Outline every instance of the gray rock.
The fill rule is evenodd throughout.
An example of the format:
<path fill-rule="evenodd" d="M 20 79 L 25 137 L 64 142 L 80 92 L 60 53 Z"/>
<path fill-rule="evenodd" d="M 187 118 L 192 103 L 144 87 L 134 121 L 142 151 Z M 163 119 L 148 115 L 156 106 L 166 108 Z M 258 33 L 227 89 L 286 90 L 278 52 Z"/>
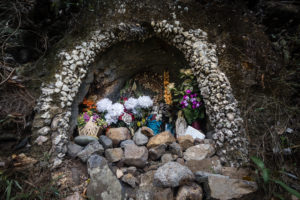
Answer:
<path fill-rule="evenodd" d="M 68 148 L 67 152 L 69 156 L 73 158 L 77 157 L 77 154 L 84 149 L 83 148 L 83 147 L 72 142 L 69 142 L 67 145 L 67 150 Z"/>
<path fill-rule="evenodd" d="M 200 145 L 193 146 L 187 149 L 184 153 L 184 158 L 186 161 L 191 160 L 202 160 L 211 156 L 214 155 L 215 151 L 215 149 L 213 145 L 211 144 L 198 144 Z"/>
<path fill-rule="evenodd" d="M 161 157 L 161 162 L 163 163 L 167 163 L 173 161 L 174 159 L 172 155 L 173 154 L 167 153 L 165 154 Z"/>
<path fill-rule="evenodd" d="M 145 166 L 147 162 L 148 156 L 148 151 L 146 147 L 144 146 L 142 146 L 140 147 L 134 144 L 129 144 L 125 146 L 124 155 L 124 163 L 128 165 L 133 166 L 139 167 L 141 168 Z"/>
<path fill-rule="evenodd" d="M 148 127 L 144 126 L 141 128 L 141 132 L 148 137 L 150 137 L 154 136 L 154 133 L 152 129 Z"/>
<path fill-rule="evenodd" d="M 101 155 L 103 154 L 104 150 L 103 146 L 96 140 L 97 141 L 94 141 L 88 144 L 82 151 L 77 154 L 78 157 L 84 162 L 86 162 L 91 155 L 95 153 L 97 153 Z"/>
<path fill-rule="evenodd" d="M 178 143 L 174 142 L 173 143 L 169 145 L 170 152 L 173 154 L 177 155 L 178 157 L 182 157 L 183 156 L 181 147 Z"/>
<path fill-rule="evenodd" d="M 144 145 L 148 143 L 148 137 L 141 133 L 141 129 L 139 129 L 135 134 L 133 138 L 134 142 L 138 145 L 140 145 L 138 146 Z"/>
<path fill-rule="evenodd" d="M 131 144 L 135 144 L 133 140 L 124 140 L 126 141 L 122 141 L 120 144 L 120 147 L 124 149 L 126 145 Z"/>
<path fill-rule="evenodd" d="M 162 144 L 162 145 L 157 146 L 150 149 L 149 152 L 149 158 L 152 160 L 158 160 L 165 152 L 167 146 L 166 144 Z"/>
<path fill-rule="evenodd" d="M 136 174 L 137 168 L 133 166 L 129 167 L 125 168 L 127 167 L 125 167 L 121 169 L 124 174 L 129 173 L 133 174 L 134 176 L 135 172 Z"/>
<path fill-rule="evenodd" d="M 101 135 L 99 138 L 100 145 L 101 143 L 105 149 L 110 148 L 112 148 L 113 144 L 111 139 L 104 135 Z"/>
<path fill-rule="evenodd" d="M 113 148 L 111 149 L 106 149 L 105 151 L 105 155 L 106 159 L 110 162 L 116 162 L 121 160 L 123 156 L 123 152 L 122 148 Z"/>
<path fill-rule="evenodd" d="M 88 172 L 90 176 L 90 182 L 87 188 L 87 196 L 91 197 L 95 199 L 104 200 L 119 200 L 123 199 L 122 194 L 122 187 L 120 182 L 119 181 L 110 169 L 104 157 L 97 155 L 92 155 L 88 160 L 87 164 L 88 170 Z"/>
<path fill-rule="evenodd" d="M 202 160 L 190 160 L 186 161 L 186 166 L 194 173 L 198 171 L 203 171 L 213 173 L 220 173 L 222 169 L 221 161 L 220 160 L 217 156 L 214 156 L 210 158 L 206 158 Z"/>
<path fill-rule="evenodd" d="M 181 185 L 183 185 L 189 182 L 192 182 L 195 178 L 194 174 L 187 167 L 180 164 L 176 162 L 168 162 L 162 166 L 158 168 L 159 169 L 155 172 L 154 179 L 154 183 L 156 186 L 167 187 L 177 187 Z"/>
<path fill-rule="evenodd" d="M 79 145 L 84 146 L 85 146 L 91 142 L 93 141 L 97 141 L 99 140 L 95 137 L 89 136 L 78 136 L 74 138 L 74 142 Z"/>
<path fill-rule="evenodd" d="M 108 136 L 112 141 L 114 146 L 116 146 L 122 141 L 127 140 L 131 138 L 131 135 L 129 129 L 125 127 L 120 127 L 118 128 L 110 128 L 106 134 L 107 134 L 107 138 Z"/>
<path fill-rule="evenodd" d="M 205 187 L 204 188 L 206 194 L 207 194 L 208 198 L 212 198 L 222 200 L 226 200 L 240 198 L 251 193 L 255 192 L 257 189 L 257 184 L 254 182 L 238 179 L 232 179 L 227 176 L 220 175 L 216 174 L 212 174 L 205 172 L 199 171 L 195 173 L 197 183 L 204 183 Z"/>
<path fill-rule="evenodd" d="M 122 177 L 122 181 L 128 184 L 132 187 L 135 188 L 137 186 L 138 182 L 138 180 L 130 173 L 127 174 Z"/>
<path fill-rule="evenodd" d="M 195 183 L 191 183 L 190 185 L 185 185 L 180 187 L 177 193 L 176 200 L 202 200 L 203 196 L 203 192 L 201 187 Z"/>

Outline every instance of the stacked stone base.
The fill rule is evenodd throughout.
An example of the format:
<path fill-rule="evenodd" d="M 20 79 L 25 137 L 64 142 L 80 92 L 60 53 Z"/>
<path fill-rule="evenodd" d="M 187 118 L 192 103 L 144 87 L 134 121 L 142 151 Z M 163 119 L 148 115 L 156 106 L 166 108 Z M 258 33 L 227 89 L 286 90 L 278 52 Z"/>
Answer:
<path fill-rule="evenodd" d="M 181 136 L 176 139 L 170 132 L 163 132 L 154 136 L 152 130 L 145 127 L 135 133 L 133 138 L 127 128 L 113 128 L 96 140 L 89 143 L 85 146 L 80 146 L 72 142 L 68 143 L 68 155 L 87 164 L 87 168 L 90 178 L 90 182 L 87 188 L 87 196 L 97 199 L 157 199 L 161 200 L 182 199 L 230 199 L 240 198 L 257 190 L 257 183 L 243 180 L 243 178 L 250 176 L 249 171 L 232 167 L 223 167 L 220 158 L 216 155 L 215 142 L 209 139 L 194 139 L 189 135 Z"/>

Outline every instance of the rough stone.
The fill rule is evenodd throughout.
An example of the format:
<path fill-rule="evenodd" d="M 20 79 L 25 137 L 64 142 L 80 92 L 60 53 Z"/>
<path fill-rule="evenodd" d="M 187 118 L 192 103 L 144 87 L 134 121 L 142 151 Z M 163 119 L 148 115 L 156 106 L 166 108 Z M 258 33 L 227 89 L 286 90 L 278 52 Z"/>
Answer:
<path fill-rule="evenodd" d="M 121 184 L 118 180 L 117 178 L 110 169 L 104 157 L 96 155 L 92 155 L 88 160 L 87 164 L 88 170 L 88 172 L 90 176 L 90 180 L 89 184 L 87 188 L 87 196 L 91 197 L 95 199 L 104 200 L 119 200 L 123 199 L 122 194 L 122 188 Z"/>
<path fill-rule="evenodd" d="M 128 165 L 133 166 L 139 167 L 141 168 L 145 166 L 147 162 L 148 156 L 148 151 L 146 147 L 144 146 L 142 146 L 140 147 L 134 144 L 129 144 L 125 146 L 124 155 L 124 163 Z"/>
<path fill-rule="evenodd" d="M 251 176 L 251 171 L 247 169 L 243 168 L 227 167 L 222 167 L 222 168 L 220 173 L 225 176 L 229 176 L 230 178 L 239 179 L 244 179 L 242 178 L 247 177 Z M 202 170 L 201 170 L 199 171 L 204 171 Z"/>
<path fill-rule="evenodd" d="M 141 133 L 142 133 L 148 137 L 150 137 L 154 136 L 154 133 L 152 129 L 148 127 L 144 126 L 141 128 Z"/>
<path fill-rule="evenodd" d="M 184 158 L 186 161 L 193 160 L 202 160 L 211 156 L 214 155 L 215 151 L 215 147 L 214 149 L 213 145 L 207 144 L 198 144 L 200 145 L 193 146 L 187 149 L 184 153 Z"/>
<path fill-rule="evenodd" d="M 84 149 L 83 148 L 83 147 L 72 142 L 69 142 L 67 146 L 68 151 L 67 152 L 69 156 L 73 158 L 77 157 L 77 154 Z"/>
<path fill-rule="evenodd" d="M 107 138 L 108 136 L 112 141 L 114 146 L 116 146 L 122 141 L 127 140 L 131 138 L 130 132 L 127 128 L 123 127 L 119 127 L 121 128 L 110 128 L 106 134 L 107 134 Z"/>
<path fill-rule="evenodd" d="M 101 155 L 102 153 L 103 155 L 104 150 L 103 146 L 96 140 L 97 141 L 94 141 L 88 144 L 82 151 L 77 154 L 78 157 L 84 162 L 86 162 L 91 155 L 95 153 L 97 153 Z"/>
<path fill-rule="evenodd" d="M 140 182 L 139 187 L 149 186 L 153 186 L 154 175 L 156 171 L 154 170 L 149 170 L 151 171 L 147 171 L 147 172 L 140 175 Z"/>
<path fill-rule="evenodd" d="M 174 142 L 175 142 L 175 138 L 174 137 L 170 132 L 166 131 L 161 133 L 160 133 L 156 135 L 153 137 L 151 137 L 147 145 L 147 148 L 150 148 L 158 146 L 162 144 L 170 144 Z"/>
<path fill-rule="evenodd" d="M 174 160 L 173 156 L 171 155 L 173 154 L 167 153 L 165 154 L 161 157 L 161 162 L 164 163 L 170 162 Z"/>
<path fill-rule="evenodd" d="M 152 160 L 158 160 L 165 152 L 167 146 L 166 144 L 162 144 L 162 145 L 157 146 L 153 148 L 149 149 L 149 158 Z"/>
<path fill-rule="evenodd" d="M 112 140 L 106 136 L 105 135 L 101 135 L 99 138 L 100 145 L 101 143 L 105 149 L 110 148 L 114 147 L 113 146 Z"/>
<path fill-rule="evenodd" d="M 85 146 L 91 142 L 95 141 L 99 141 L 98 140 L 96 137 L 90 136 L 78 136 L 74 138 L 74 142 L 82 146 Z"/>
<path fill-rule="evenodd" d="M 184 135 L 186 136 L 181 136 L 177 138 L 178 142 L 182 149 L 184 151 L 190 147 L 194 145 L 194 141 L 193 137 L 189 135 Z"/>
<path fill-rule="evenodd" d="M 106 149 L 105 151 L 105 155 L 106 159 L 110 162 L 116 162 L 121 160 L 123 156 L 123 152 L 122 148 L 113 148 L 111 149 Z"/>
<path fill-rule="evenodd" d="M 128 184 L 132 187 L 135 188 L 137 186 L 138 182 L 138 180 L 130 173 L 127 174 L 122 177 L 122 181 Z"/>
<path fill-rule="evenodd" d="M 186 161 L 186 166 L 194 173 L 198 171 L 203 171 L 211 173 L 220 173 L 222 168 L 221 162 L 219 158 L 216 156 L 211 157 L 213 158 L 206 158 L 202 160 L 190 160 Z"/>
<path fill-rule="evenodd" d="M 182 157 L 183 155 L 181 147 L 178 143 L 174 142 L 173 143 L 169 145 L 169 149 L 171 153 L 177 155 L 178 157 Z"/>
<path fill-rule="evenodd" d="M 181 164 L 181 165 L 185 165 L 185 162 L 183 158 L 177 158 L 176 161 L 177 162 Z"/>
<path fill-rule="evenodd" d="M 131 144 L 135 144 L 133 140 L 124 140 L 126 141 L 122 141 L 120 144 L 120 147 L 124 149 L 126 145 Z"/>
<path fill-rule="evenodd" d="M 153 193 L 153 200 L 172 200 L 173 198 L 173 192 L 171 188 L 163 188 L 155 187 Z"/>
<path fill-rule="evenodd" d="M 117 178 L 121 178 L 124 174 L 122 170 L 118 169 L 117 168 L 116 173 Z"/>
<path fill-rule="evenodd" d="M 194 180 L 195 179 L 194 175 L 187 167 L 180 164 L 176 162 L 169 162 L 158 168 L 158 169 L 155 173 L 154 178 L 154 182 L 156 186 L 169 187 L 176 187 L 182 185 L 183 185 Z"/>
<path fill-rule="evenodd" d="M 197 139 L 204 139 L 205 137 L 205 135 L 200 131 L 190 126 L 188 126 L 184 134 L 185 135 L 190 135 L 194 138 L 193 139 L 199 138 Z"/>
<path fill-rule="evenodd" d="M 134 142 L 138 145 L 140 146 L 143 145 L 147 144 L 148 140 L 148 137 L 141 133 L 141 129 L 139 129 L 135 134 L 133 138 Z"/>
<path fill-rule="evenodd" d="M 40 146 L 41 145 L 48 140 L 48 137 L 44 136 L 39 136 L 35 141 L 35 143 L 39 145 Z"/>
<path fill-rule="evenodd" d="M 51 131 L 51 128 L 47 126 L 44 127 L 38 130 L 38 134 L 45 136 L 46 135 Z"/>
<path fill-rule="evenodd" d="M 176 200 L 202 200 L 203 196 L 203 192 L 201 187 L 197 184 L 196 183 L 192 183 L 189 185 L 185 185 L 180 187 L 177 193 Z"/>
<path fill-rule="evenodd" d="M 242 197 L 245 195 L 255 192 L 257 189 L 257 185 L 255 182 L 247 181 L 239 179 L 231 179 L 227 176 L 220 175 L 216 174 L 212 174 L 204 172 L 199 171 L 195 173 L 195 174 L 197 182 L 202 183 L 203 183 L 207 182 L 209 189 L 208 191 L 205 191 L 208 196 L 215 199 L 224 200 L 234 199 L 237 198 L 237 199 Z"/>

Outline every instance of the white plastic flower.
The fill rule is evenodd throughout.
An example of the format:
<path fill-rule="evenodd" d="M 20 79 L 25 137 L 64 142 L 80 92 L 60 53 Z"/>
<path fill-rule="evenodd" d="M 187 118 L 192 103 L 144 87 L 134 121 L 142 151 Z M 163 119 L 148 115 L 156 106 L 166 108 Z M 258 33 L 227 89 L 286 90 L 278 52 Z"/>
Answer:
<path fill-rule="evenodd" d="M 138 99 L 138 105 L 142 108 L 148 108 L 152 106 L 153 104 L 153 103 L 152 99 L 148 96 L 140 96 Z"/>
<path fill-rule="evenodd" d="M 97 111 L 100 112 L 104 112 L 108 110 L 112 105 L 112 101 L 107 98 L 104 98 L 97 102 Z"/>
<path fill-rule="evenodd" d="M 109 125 L 117 123 L 118 119 L 119 118 L 113 117 L 108 113 L 104 116 L 107 123 Z"/>
<path fill-rule="evenodd" d="M 111 115 L 111 117 L 116 118 L 117 118 L 124 113 L 124 106 L 122 104 L 118 103 L 115 103 L 107 110 L 109 115 Z"/>
<path fill-rule="evenodd" d="M 137 107 L 135 106 L 138 106 L 138 100 L 135 98 L 130 97 L 127 101 L 125 101 L 124 105 L 127 110 L 133 110 Z"/>
<path fill-rule="evenodd" d="M 124 113 L 122 117 L 122 121 L 124 121 L 127 125 L 131 125 L 130 124 L 132 121 L 132 116 L 130 114 L 126 113 Z"/>

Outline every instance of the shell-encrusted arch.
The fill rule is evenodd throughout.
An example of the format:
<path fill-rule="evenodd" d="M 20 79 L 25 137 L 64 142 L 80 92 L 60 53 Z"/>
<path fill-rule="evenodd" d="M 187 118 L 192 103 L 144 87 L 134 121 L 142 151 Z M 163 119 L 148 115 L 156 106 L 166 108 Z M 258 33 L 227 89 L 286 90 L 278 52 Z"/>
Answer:
<path fill-rule="evenodd" d="M 89 65 L 94 62 L 96 57 L 118 42 L 125 41 L 142 41 L 154 36 L 159 37 L 170 45 L 175 47 L 183 53 L 197 79 L 206 107 L 206 111 L 210 121 L 215 130 L 213 137 L 216 143 L 218 149 L 217 153 L 222 161 L 233 166 L 239 166 L 248 161 L 247 141 L 244 136 L 243 123 L 237 104 L 237 102 L 233 95 L 229 81 L 226 76 L 218 67 L 218 62 L 215 45 L 211 44 L 207 42 L 207 33 L 200 29 L 185 31 L 177 21 L 174 26 L 165 20 L 160 22 L 151 22 L 151 24 L 136 25 L 122 23 L 115 27 L 105 30 L 101 30 L 92 32 L 87 40 L 80 43 L 72 50 L 60 52 L 58 56 L 60 58 L 61 70 L 56 72 L 54 81 L 42 85 L 42 94 L 38 100 L 35 121 L 34 132 L 38 134 L 45 135 L 51 133 L 52 139 L 52 152 L 55 158 L 53 161 L 53 166 L 58 166 L 61 162 L 67 151 L 66 145 L 70 137 L 68 133 L 71 114 L 71 106 L 81 84 L 87 73 Z"/>

